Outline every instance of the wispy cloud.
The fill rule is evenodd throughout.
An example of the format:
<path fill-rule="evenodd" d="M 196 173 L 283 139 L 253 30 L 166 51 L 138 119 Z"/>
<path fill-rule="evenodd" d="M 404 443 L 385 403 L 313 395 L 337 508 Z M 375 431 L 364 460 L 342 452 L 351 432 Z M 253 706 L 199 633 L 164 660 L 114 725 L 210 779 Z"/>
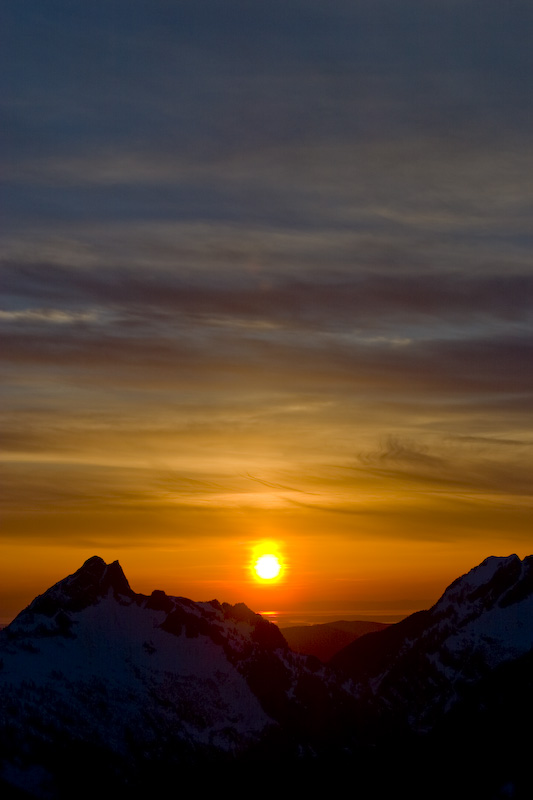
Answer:
<path fill-rule="evenodd" d="M 45 309 L 29 309 L 13 311 L 0 310 L 0 322 L 25 322 L 34 323 L 57 324 L 61 325 L 82 322 L 91 322 L 98 319 L 98 313 L 94 311 L 74 312 L 56 309 Z"/>

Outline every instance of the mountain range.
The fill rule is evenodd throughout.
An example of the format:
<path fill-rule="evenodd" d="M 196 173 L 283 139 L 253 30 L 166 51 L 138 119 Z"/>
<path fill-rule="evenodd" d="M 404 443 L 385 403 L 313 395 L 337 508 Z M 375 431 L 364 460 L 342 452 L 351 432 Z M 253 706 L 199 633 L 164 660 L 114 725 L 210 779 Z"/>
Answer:
<path fill-rule="evenodd" d="M 281 632 L 292 650 L 299 653 L 314 655 L 324 662 L 328 662 L 334 655 L 349 644 L 367 633 L 385 629 L 387 624 L 374 621 L 356 620 L 338 620 L 338 621 L 306 625 L 295 625 L 281 628 Z"/>
<path fill-rule="evenodd" d="M 357 797 L 388 797 L 399 792 L 422 797 L 532 797 L 533 785 L 529 768 L 533 703 L 533 555 L 521 560 L 515 556 L 491 557 L 451 584 L 434 607 L 355 639 L 325 663 L 314 656 L 293 651 L 278 628 L 242 603 L 197 602 L 156 590 L 150 596 L 133 592 L 118 562 L 107 564 L 96 555 L 37 598 L 0 633 L 0 775 L 4 797 L 59 798 L 111 793 L 126 797 L 153 795 L 173 785 L 250 787 L 250 781 L 301 789 L 332 791 L 349 779 Z"/>

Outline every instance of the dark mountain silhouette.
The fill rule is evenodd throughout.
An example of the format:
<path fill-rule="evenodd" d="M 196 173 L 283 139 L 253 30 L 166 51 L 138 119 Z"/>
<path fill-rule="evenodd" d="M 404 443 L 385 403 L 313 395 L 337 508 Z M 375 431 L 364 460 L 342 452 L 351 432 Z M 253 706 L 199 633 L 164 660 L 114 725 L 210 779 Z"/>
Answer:
<path fill-rule="evenodd" d="M 168 791 L 168 785 L 188 791 L 260 787 L 313 793 L 344 791 L 349 784 L 357 797 L 530 798 L 533 786 L 529 766 L 533 701 L 533 557 L 490 558 L 453 583 L 434 606 L 386 628 L 363 635 L 335 655 L 328 667 L 314 657 L 292 652 L 279 629 L 241 603 L 197 602 L 156 590 L 149 596 L 133 592 L 118 562 L 107 565 L 97 556 L 34 600 L 10 625 L 0 632 L 0 778 L 3 797 L 62 798 L 105 796 L 144 797 Z"/>
<path fill-rule="evenodd" d="M 370 621 L 352 621 L 340 620 L 333 622 L 289 627 L 280 629 L 292 650 L 296 652 L 315 656 L 325 663 L 329 661 L 334 655 L 353 641 L 367 633 L 385 629 L 388 624 Z"/>

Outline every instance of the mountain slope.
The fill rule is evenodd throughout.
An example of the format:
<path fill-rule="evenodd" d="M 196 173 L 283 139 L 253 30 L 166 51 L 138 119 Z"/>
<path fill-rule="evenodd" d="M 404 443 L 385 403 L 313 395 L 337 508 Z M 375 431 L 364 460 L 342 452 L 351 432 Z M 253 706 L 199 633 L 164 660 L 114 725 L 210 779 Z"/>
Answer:
<path fill-rule="evenodd" d="M 519 658 L 533 651 L 533 555 L 521 561 L 515 554 L 505 558 L 491 557 L 451 584 L 437 603 L 430 610 L 418 612 L 381 632 L 368 634 L 352 643 L 332 659 L 331 664 L 352 679 L 354 692 L 359 700 L 396 727 L 404 724 L 414 731 L 429 731 L 451 709 L 468 695 L 470 687 L 478 685 L 498 667 Z"/>
<path fill-rule="evenodd" d="M 95 556 L 75 572 L 35 599 L 0 635 L 1 776 L 10 784 L 31 790 L 38 797 L 60 793 L 63 779 L 67 782 L 75 763 L 95 781 L 114 776 L 140 775 L 140 770 L 187 768 L 206 762 L 290 752 L 316 741 L 330 727 L 344 695 L 326 669 L 312 660 L 292 653 L 276 626 L 249 610 L 244 604 L 197 603 L 156 591 L 150 596 L 133 593 L 118 562 L 108 565 Z"/>
<path fill-rule="evenodd" d="M 384 629 L 389 626 L 383 623 L 368 621 L 350 621 L 340 620 L 335 622 L 310 625 L 291 626 L 280 630 L 293 651 L 304 654 L 313 655 L 326 663 L 338 652 L 353 641 L 367 633 Z"/>

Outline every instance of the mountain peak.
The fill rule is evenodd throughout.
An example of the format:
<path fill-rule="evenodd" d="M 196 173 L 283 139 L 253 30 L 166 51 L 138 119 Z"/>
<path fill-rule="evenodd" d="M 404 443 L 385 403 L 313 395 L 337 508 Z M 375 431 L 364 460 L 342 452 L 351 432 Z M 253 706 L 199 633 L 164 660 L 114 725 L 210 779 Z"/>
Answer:
<path fill-rule="evenodd" d="M 118 560 L 108 564 L 99 556 L 92 556 L 75 572 L 54 585 L 43 594 L 36 597 L 27 610 L 35 613 L 53 616 L 60 610 L 65 611 L 78 611 L 88 606 L 92 605 L 111 591 L 115 597 L 121 596 L 133 597 L 134 593 L 131 589 Z"/>
<path fill-rule="evenodd" d="M 80 569 L 85 570 L 99 569 L 101 567 L 105 567 L 106 565 L 104 560 L 99 556 L 96 555 L 86 560 Z"/>
<path fill-rule="evenodd" d="M 463 576 L 456 579 L 446 590 L 434 608 L 437 612 L 442 611 L 452 605 L 472 605 L 481 601 L 485 604 L 491 606 L 502 601 L 507 592 L 521 580 L 525 565 L 515 553 L 505 557 L 490 556 Z"/>
<path fill-rule="evenodd" d="M 74 574 L 59 582 L 53 589 L 59 586 L 69 589 L 69 594 L 73 591 L 77 592 L 81 590 L 91 593 L 96 591 L 98 596 L 103 596 L 111 589 L 115 595 L 120 594 L 129 596 L 133 594 L 126 577 L 117 559 L 108 565 L 100 556 L 93 556 L 87 560 Z"/>
<path fill-rule="evenodd" d="M 419 612 L 384 630 L 356 640 L 333 658 L 331 663 L 343 670 L 357 683 L 359 693 L 371 699 L 379 696 L 378 704 L 389 713 L 393 709 L 400 713 L 409 708 L 410 724 L 416 730 L 429 730 L 437 719 L 461 701 L 468 687 L 483 679 L 493 670 L 520 657 L 533 653 L 533 631 L 531 625 L 533 606 L 533 555 L 522 559 L 513 554 L 505 557 L 490 557 L 451 584 L 436 604 L 428 610 Z"/>

